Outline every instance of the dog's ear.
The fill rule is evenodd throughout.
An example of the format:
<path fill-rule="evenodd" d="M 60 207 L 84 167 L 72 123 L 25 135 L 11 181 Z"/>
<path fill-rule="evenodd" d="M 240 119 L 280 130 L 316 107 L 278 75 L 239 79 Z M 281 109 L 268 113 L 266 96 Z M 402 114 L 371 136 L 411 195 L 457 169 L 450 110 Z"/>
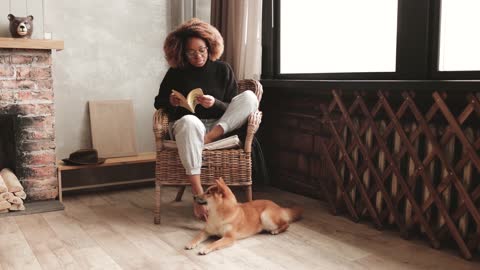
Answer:
<path fill-rule="evenodd" d="M 233 194 L 229 187 L 227 186 L 222 177 L 219 177 L 221 178 L 216 179 L 216 183 L 219 190 L 223 195 L 224 197 L 233 196 Z"/>
<path fill-rule="evenodd" d="M 218 182 L 216 183 L 222 183 L 220 184 L 226 185 L 222 177 L 219 177 L 216 181 Z"/>
<path fill-rule="evenodd" d="M 226 186 L 226 185 L 222 177 L 220 177 L 214 181 L 216 182 L 216 183 L 219 188 Z"/>
<path fill-rule="evenodd" d="M 226 186 L 226 185 L 224 181 L 223 182 L 223 178 L 219 177 L 221 178 L 216 179 L 215 181 L 217 186 L 220 192 L 221 191 L 223 194 Z"/>

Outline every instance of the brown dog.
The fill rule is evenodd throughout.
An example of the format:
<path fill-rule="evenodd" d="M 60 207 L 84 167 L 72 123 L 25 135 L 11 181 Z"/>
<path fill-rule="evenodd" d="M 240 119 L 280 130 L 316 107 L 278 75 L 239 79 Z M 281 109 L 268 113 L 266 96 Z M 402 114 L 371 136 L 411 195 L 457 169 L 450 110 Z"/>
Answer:
<path fill-rule="evenodd" d="M 289 223 L 298 220 L 301 216 L 303 209 L 297 207 L 291 208 L 283 208 L 271 201 L 267 200 L 256 200 L 242 204 L 238 203 L 234 195 L 222 178 L 216 180 L 216 184 L 209 187 L 206 192 L 194 198 L 196 202 L 207 206 L 208 212 L 208 218 L 205 227 L 184 249 L 193 249 L 211 236 L 220 236 L 220 239 L 208 245 L 198 253 L 204 255 L 216 250 L 232 245 L 236 239 L 242 239 L 258 233 L 265 230 L 273 234 L 278 234 L 285 231 L 289 227 Z"/>

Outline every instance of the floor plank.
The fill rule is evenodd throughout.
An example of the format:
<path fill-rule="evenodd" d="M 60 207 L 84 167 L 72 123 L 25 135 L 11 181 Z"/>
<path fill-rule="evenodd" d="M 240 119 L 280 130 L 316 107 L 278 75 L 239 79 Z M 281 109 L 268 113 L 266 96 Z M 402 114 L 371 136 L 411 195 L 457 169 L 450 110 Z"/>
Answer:
<path fill-rule="evenodd" d="M 339 269 L 457 269 L 461 270 L 480 269 L 478 256 L 472 261 L 463 260 L 455 249 L 434 250 L 424 241 L 417 240 L 409 241 L 400 238 L 396 231 L 378 231 L 369 223 L 355 223 L 343 216 L 331 216 L 326 205 L 316 200 L 274 189 L 254 193 L 254 198 L 271 199 L 283 206 L 298 204 L 305 208 L 304 219 L 291 225 L 288 231 L 279 235 L 261 234 L 238 241 L 234 246 L 203 256 L 197 255 L 199 248 L 184 251 L 184 247 L 205 224 L 193 218 L 190 191 L 186 191 L 184 198 L 181 202 L 175 202 L 176 188 L 167 187 L 162 189 L 162 225 L 153 225 L 154 189 L 146 188 L 64 196 L 65 211 L 0 218 L 0 269 L 152 269 Z M 201 246 L 214 240 L 209 240 Z"/>
<path fill-rule="evenodd" d="M 99 207 L 106 207 L 102 204 L 96 204 L 84 205 L 82 201 L 78 201 L 75 207 L 69 207 L 66 212 L 72 217 L 76 219 L 80 227 L 90 238 L 95 239 L 96 243 L 123 269 L 149 269 L 150 266 L 158 263 L 155 259 L 150 258 L 140 250 L 134 247 L 134 243 L 133 243 L 123 235 L 115 228 L 121 227 L 126 223 L 124 218 L 117 218 L 114 214 L 108 213 L 109 208 L 102 216 L 96 214 L 94 210 Z M 115 227 L 110 225 L 109 220 L 111 219 L 118 224 Z"/>
<path fill-rule="evenodd" d="M 81 269 L 122 269 L 103 249 L 95 240 L 91 238 L 89 234 L 83 230 L 77 217 L 70 216 L 67 210 L 63 212 L 55 212 L 42 214 L 42 215 L 57 236 L 65 245 L 68 251 L 73 257 Z"/>
<path fill-rule="evenodd" d="M 33 215 L 18 216 L 15 219 L 19 227 L 22 231 L 28 243 L 43 269 L 81 269 L 62 241 L 50 227 L 43 217 L 37 213 Z"/>
<path fill-rule="evenodd" d="M 42 269 L 30 246 L 29 245 L 26 240 L 23 233 L 17 225 L 15 219 L 12 217 L 7 217 L 0 219 L 0 265 L 5 269 Z"/>

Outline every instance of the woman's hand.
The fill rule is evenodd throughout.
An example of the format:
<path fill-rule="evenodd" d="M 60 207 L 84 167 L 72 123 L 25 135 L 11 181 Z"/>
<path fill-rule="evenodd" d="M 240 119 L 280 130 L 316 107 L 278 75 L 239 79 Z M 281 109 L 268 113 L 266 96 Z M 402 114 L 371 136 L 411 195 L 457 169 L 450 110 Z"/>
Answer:
<path fill-rule="evenodd" d="M 180 99 L 177 97 L 172 93 L 171 95 L 170 93 L 169 100 L 170 104 L 175 107 L 179 106 L 180 102 Z"/>
<path fill-rule="evenodd" d="M 213 96 L 209 95 L 202 95 L 197 97 L 197 102 L 202 106 L 207 109 L 213 106 L 215 102 L 215 98 Z"/>

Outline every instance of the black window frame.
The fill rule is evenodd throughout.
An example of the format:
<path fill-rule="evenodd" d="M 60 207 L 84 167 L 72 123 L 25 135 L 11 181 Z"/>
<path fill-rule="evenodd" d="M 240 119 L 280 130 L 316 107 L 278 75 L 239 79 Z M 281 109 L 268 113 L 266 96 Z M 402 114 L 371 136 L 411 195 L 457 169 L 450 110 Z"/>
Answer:
<path fill-rule="evenodd" d="M 438 71 L 440 24 L 441 0 L 398 0 L 396 72 L 372 72 L 338 73 L 280 74 L 280 0 L 263 0 L 262 47 L 262 79 L 309 80 L 471 80 L 480 79 L 480 71 Z"/>

